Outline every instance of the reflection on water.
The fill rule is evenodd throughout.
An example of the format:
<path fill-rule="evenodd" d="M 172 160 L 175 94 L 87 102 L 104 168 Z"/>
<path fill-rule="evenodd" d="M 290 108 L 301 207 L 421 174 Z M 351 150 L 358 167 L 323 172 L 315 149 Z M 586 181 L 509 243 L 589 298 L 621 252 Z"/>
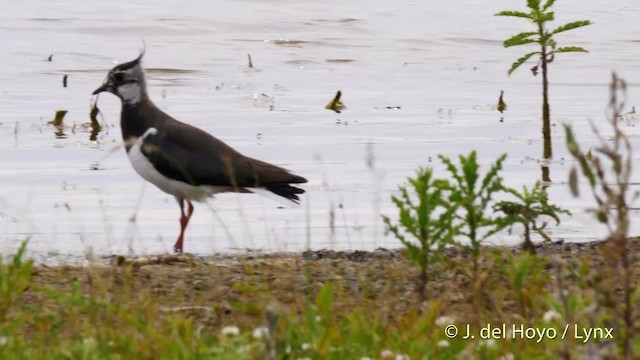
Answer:
<path fill-rule="evenodd" d="M 30 250 L 39 257 L 136 252 L 147 253 L 169 251 L 179 226 L 173 198 L 146 184 L 133 171 L 122 149 L 119 127 L 120 101 L 113 96 L 99 98 L 103 117 L 86 111 L 92 90 L 99 86 L 114 63 L 127 61 L 137 56 L 141 38 L 147 43 L 146 63 L 150 95 L 159 107 L 177 118 L 208 131 L 249 156 L 282 165 L 309 179 L 301 208 L 279 208 L 279 204 L 258 196 L 222 194 L 207 204 L 197 206 L 186 236 L 185 251 L 200 253 L 241 249 L 284 251 L 323 247 L 365 249 L 399 244 L 385 233 L 379 215 L 396 213 L 389 199 L 417 166 L 433 166 L 437 175 L 445 174 L 436 154 L 452 157 L 476 149 L 485 168 L 504 152 L 509 154 L 503 170 L 508 185 L 518 188 L 540 178 L 541 154 L 539 81 L 526 71 L 507 77 L 507 69 L 521 51 L 502 48 L 501 41 L 512 33 L 516 22 L 496 21 L 492 14 L 513 4 L 504 0 L 489 3 L 478 0 L 434 3 L 403 0 L 383 5 L 361 0 L 345 2 L 246 1 L 194 2 L 157 1 L 88 3 L 74 0 L 63 6 L 42 0 L 16 4 L 0 3 L 0 34 L 3 44 L 0 70 L 0 161 L 0 252 L 15 249 L 21 240 L 31 235 Z M 609 3 L 568 0 L 557 3 L 557 13 L 572 18 L 589 18 L 596 24 L 561 39 L 591 49 L 589 54 L 555 60 L 550 83 L 554 156 L 545 169 L 553 173 L 553 183 L 548 189 L 551 199 L 575 214 L 549 233 L 552 238 L 579 241 L 600 237 L 603 232 L 583 210 L 592 200 L 571 198 L 565 180 L 573 162 L 564 147 L 563 123 L 571 123 L 586 148 L 597 142 L 588 126 L 588 119 L 604 119 L 610 71 L 615 68 L 629 85 L 629 105 L 638 105 L 640 47 L 628 45 L 636 40 L 640 5 L 631 0 Z M 349 108 L 338 113 L 323 108 L 339 88 Z M 52 114 L 62 108 L 68 111 L 62 127 L 46 125 Z M 503 89 L 508 96 L 508 107 L 502 114 L 496 110 L 496 95 Z M 631 123 L 625 125 L 633 145 L 640 130 Z M 520 239 L 505 233 L 492 241 L 512 243 Z M 67 87 L 59 86 L 62 76 L 69 75 Z M 632 223 L 632 234 L 640 229 L 637 221 Z M 255 68 L 249 69 L 247 54 Z"/>

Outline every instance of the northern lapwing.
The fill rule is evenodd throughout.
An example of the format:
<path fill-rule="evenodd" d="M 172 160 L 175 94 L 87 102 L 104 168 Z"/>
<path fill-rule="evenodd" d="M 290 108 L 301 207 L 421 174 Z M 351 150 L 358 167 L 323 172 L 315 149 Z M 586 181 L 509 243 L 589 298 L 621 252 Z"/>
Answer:
<path fill-rule="evenodd" d="M 298 195 L 304 193 L 303 189 L 290 185 L 308 182 L 305 178 L 295 175 L 283 168 L 245 156 L 215 137 L 200 129 L 175 119 L 157 107 L 148 96 L 143 68 L 141 63 L 144 52 L 135 60 L 118 65 L 111 69 L 102 85 L 93 92 L 94 95 L 107 91 L 119 97 L 122 103 L 120 124 L 127 154 L 134 169 L 140 176 L 176 198 L 181 210 L 180 220 L 181 230 L 174 247 L 175 252 L 182 253 L 185 229 L 194 211 L 192 201 L 203 201 L 217 193 L 226 192 L 253 193 L 269 192 L 296 203 L 300 201 Z M 185 214 L 185 203 L 188 207 Z"/>

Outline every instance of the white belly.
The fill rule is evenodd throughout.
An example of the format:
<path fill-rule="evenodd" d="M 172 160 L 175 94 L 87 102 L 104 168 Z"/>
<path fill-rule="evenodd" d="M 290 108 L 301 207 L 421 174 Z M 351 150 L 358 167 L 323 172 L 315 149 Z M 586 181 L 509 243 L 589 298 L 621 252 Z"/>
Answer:
<path fill-rule="evenodd" d="M 221 192 L 229 191 L 228 187 L 202 185 L 204 186 L 195 186 L 166 177 L 154 168 L 152 163 L 147 159 L 141 151 L 141 148 L 144 138 L 150 134 L 154 134 L 157 132 L 155 128 L 149 128 L 142 137 L 138 138 L 136 142 L 131 147 L 128 153 L 129 159 L 135 171 L 143 178 L 156 186 L 163 191 L 176 197 L 188 200 L 198 201 L 202 201 L 215 194 Z"/>

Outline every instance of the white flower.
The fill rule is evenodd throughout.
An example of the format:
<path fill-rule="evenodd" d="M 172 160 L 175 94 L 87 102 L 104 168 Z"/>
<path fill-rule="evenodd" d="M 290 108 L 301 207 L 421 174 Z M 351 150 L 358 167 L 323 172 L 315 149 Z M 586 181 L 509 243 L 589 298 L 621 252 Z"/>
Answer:
<path fill-rule="evenodd" d="M 224 326 L 221 331 L 222 335 L 229 336 L 234 336 L 239 335 L 240 331 L 238 327 L 236 326 Z"/>
<path fill-rule="evenodd" d="M 97 342 L 96 341 L 93 337 L 91 337 L 83 339 L 83 345 L 90 347 L 95 346 Z"/>
<path fill-rule="evenodd" d="M 252 334 L 253 338 L 257 340 L 265 338 L 269 336 L 269 329 L 266 327 L 262 326 L 254 329 Z"/>
<path fill-rule="evenodd" d="M 306 357 L 304 358 L 297 358 L 297 360 L 313 360 L 310 358 Z"/>
<path fill-rule="evenodd" d="M 515 358 L 515 357 L 512 353 L 508 353 L 498 358 L 497 360 L 514 360 Z"/>
<path fill-rule="evenodd" d="M 361 357 L 360 360 L 374 360 L 372 358 L 368 357 L 364 356 L 366 357 Z"/>
<path fill-rule="evenodd" d="M 437 346 L 440 347 L 449 347 L 450 344 L 449 343 L 447 340 L 440 340 L 439 342 L 438 340 Z"/>
<path fill-rule="evenodd" d="M 497 345 L 496 340 L 491 338 L 489 339 L 483 340 L 478 344 L 482 347 L 491 348 L 495 348 Z"/>
<path fill-rule="evenodd" d="M 311 345 L 308 343 L 304 343 L 302 344 L 301 345 L 301 349 L 304 351 L 311 349 Z"/>
<path fill-rule="evenodd" d="M 406 354 L 396 354 L 395 359 L 396 360 L 410 360 L 410 357 Z"/>
<path fill-rule="evenodd" d="M 5 346 L 8 342 L 8 338 L 4 336 L 1 336 L 0 339 L 0 346 Z"/>
<path fill-rule="evenodd" d="M 381 351 L 380 358 L 383 360 L 387 360 L 394 359 L 395 355 L 391 350 L 386 349 Z"/>
<path fill-rule="evenodd" d="M 548 310 L 550 311 L 545 312 L 543 316 L 543 318 L 544 322 L 549 323 L 550 323 L 556 320 L 560 320 L 562 319 L 562 315 L 556 311 L 554 310 Z"/>
<path fill-rule="evenodd" d="M 454 323 L 454 319 L 452 317 L 446 316 L 440 316 L 435 320 L 435 324 L 438 326 L 444 326 L 449 325 Z"/>
<path fill-rule="evenodd" d="M 219 354 L 223 353 L 224 351 L 222 348 L 218 347 L 212 347 L 208 349 L 208 352 L 212 353 Z"/>

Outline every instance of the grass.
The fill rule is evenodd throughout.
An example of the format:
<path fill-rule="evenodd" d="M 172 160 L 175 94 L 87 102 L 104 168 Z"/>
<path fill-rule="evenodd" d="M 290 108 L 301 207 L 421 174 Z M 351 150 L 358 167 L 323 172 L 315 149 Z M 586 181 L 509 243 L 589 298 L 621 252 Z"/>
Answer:
<path fill-rule="evenodd" d="M 586 342 L 572 334 L 574 323 L 580 328 L 611 327 L 616 301 L 616 289 L 606 290 L 607 280 L 600 274 L 608 267 L 605 243 L 575 244 L 538 245 L 536 257 L 515 248 L 483 247 L 482 271 L 488 279 L 480 309 L 473 308 L 471 281 L 458 269 L 469 266 L 469 251 L 452 249 L 445 250 L 446 260 L 433 264 L 427 289 L 430 302 L 418 303 L 414 293 L 418 269 L 400 252 L 324 252 L 251 256 L 224 256 L 208 259 L 182 257 L 178 262 L 126 261 L 111 266 L 59 267 L 34 266 L 19 253 L 1 271 L 3 321 L 0 327 L 0 355 L 3 359 L 56 358 L 91 359 L 149 358 L 158 359 L 302 359 L 370 359 L 537 358 L 571 358 L 589 355 L 618 357 L 619 328 L 613 328 L 613 339 L 591 339 Z M 571 339 L 491 339 L 480 339 L 480 330 L 488 325 L 553 330 L 561 335 L 566 324 L 571 324 Z M 445 335 L 445 326 L 457 325 L 461 333 L 452 339 Z M 477 337 L 473 339 L 462 339 L 468 323 Z M 631 249 L 635 267 L 640 249 L 635 240 Z M 640 348 L 640 340 L 635 335 L 633 345 Z"/>

